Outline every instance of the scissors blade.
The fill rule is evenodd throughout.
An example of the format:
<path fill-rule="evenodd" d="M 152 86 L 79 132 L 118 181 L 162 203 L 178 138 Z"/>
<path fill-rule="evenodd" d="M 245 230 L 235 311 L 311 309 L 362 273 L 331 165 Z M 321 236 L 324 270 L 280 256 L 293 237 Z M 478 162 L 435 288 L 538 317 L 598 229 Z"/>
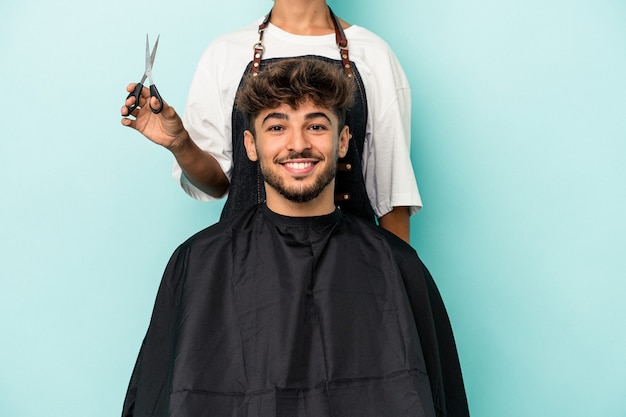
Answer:
<path fill-rule="evenodd" d="M 146 35 L 146 69 L 147 71 L 151 71 L 153 63 L 155 58 L 158 45 L 159 41 L 160 35 L 157 36 L 157 39 L 152 50 L 152 53 L 150 53 L 149 46 L 149 42 L 148 35 Z"/>
<path fill-rule="evenodd" d="M 151 67 L 152 63 L 150 53 L 149 44 L 148 33 L 146 36 L 146 46 L 145 59 L 145 63 L 146 73 Z"/>

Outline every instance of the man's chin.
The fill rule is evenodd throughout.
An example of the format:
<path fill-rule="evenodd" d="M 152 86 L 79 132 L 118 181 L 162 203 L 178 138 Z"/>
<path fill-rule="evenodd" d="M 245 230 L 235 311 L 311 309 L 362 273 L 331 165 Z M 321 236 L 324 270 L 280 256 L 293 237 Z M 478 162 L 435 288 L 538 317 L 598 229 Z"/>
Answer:
<path fill-rule="evenodd" d="M 268 172 L 263 170 L 263 166 L 261 166 L 261 171 L 266 183 L 286 199 L 293 202 L 301 203 L 305 203 L 313 200 L 319 196 L 327 186 L 331 183 L 335 176 L 335 171 L 336 167 L 331 167 L 327 170 L 316 175 L 308 175 L 298 178 L 291 176 L 285 176 L 275 172 Z"/>
<path fill-rule="evenodd" d="M 282 196 L 291 201 L 299 203 L 305 203 L 313 200 L 320 195 L 322 190 L 318 188 L 310 187 L 297 189 L 285 188 L 276 189 Z"/>

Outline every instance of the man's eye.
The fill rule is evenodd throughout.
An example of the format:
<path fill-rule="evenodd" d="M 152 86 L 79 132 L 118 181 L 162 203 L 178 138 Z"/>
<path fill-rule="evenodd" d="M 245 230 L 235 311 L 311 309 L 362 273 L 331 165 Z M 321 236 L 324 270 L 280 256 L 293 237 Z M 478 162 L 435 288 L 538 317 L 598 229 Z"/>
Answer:
<path fill-rule="evenodd" d="M 311 130 L 317 131 L 326 130 L 326 126 L 317 124 L 316 125 L 312 125 L 308 128 Z"/>
<path fill-rule="evenodd" d="M 268 131 L 279 131 L 283 130 L 283 127 L 281 126 L 276 125 L 268 127 Z"/>

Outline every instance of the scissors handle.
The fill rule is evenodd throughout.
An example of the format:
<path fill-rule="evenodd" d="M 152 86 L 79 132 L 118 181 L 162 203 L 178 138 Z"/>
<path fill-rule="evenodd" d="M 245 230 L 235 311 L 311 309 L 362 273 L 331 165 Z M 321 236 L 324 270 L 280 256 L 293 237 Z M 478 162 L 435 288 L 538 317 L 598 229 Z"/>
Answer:
<path fill-rule="evenodd" d="M 163 108 L 163 101 L 155 85 L 151 84 L 153 85 L 150 85 L 150 96 L 152 97 L 156 97 L 160 105 L 156 108 L 152 107 L 151 103 L 150 102 L 150 107 L 153 113 L 155 114 L 159 114 Z"/>
<path fill-rule="evenodd" d="M 138 107 L 139 103 L 140 95 L 143 88 L 143 84 L 141 83 L 137 83 L 133 91 L 127 96 L 127 99 L 131 97 L 135 97 L 135 101 L 132 105 L 128 106 L 126 106 L 128 110 L 129 114 L 135 110 Z"/>

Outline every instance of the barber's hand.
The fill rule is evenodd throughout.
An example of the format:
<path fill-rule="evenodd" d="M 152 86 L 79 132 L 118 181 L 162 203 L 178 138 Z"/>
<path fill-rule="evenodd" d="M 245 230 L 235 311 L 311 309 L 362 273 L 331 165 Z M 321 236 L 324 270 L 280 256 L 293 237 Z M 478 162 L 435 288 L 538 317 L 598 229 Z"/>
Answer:
<path fill-rule="evenodd" d="M 150 92 L 148 88 L 144 86 L 141 92 L 138 105 L 133 111 L 129 113 L 129 107 L 135 104 L 135 97 L 131 96 L 126 99 L 125 104 L 121 109 L 122 120 L 121 121 L 122 125 L 133 128 L 141 133 L 153 142 L 171 150 L 181 145 L 181 143 L 189 137 L 182 123 L 182 121 L 174 109 L 163 100 L 163 108 L 160 113 L 156 114 L 152 111 L 147 100 L 152 100 L 150 103 L 153 108 L 159 108 L 159 101 L 154 97 L 150 97 Z M 130 93 L 134 90 L 136 83 L 132 83 L 127 86 L 126 90 Z"/>

